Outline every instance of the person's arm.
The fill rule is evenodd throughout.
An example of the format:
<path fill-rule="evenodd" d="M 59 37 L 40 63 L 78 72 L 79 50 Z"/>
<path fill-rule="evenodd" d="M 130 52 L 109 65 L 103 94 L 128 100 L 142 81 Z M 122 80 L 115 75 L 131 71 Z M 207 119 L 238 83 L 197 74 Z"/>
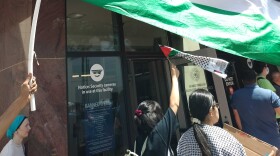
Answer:
<path fill-rule="evenodd" d="M 279 115 L 280 115 L 280 107 L 276 107 L 278 108 L 274 108 L 275 112 Z"/>
<path fill-rule="evenodd" d="M 276 93 L 272 92 L 271 92 L 271 105 L 274 109 L 276 113 L 276 114 L 280 115 L 280 99 L 278 95 Z"/>
<path fill-rule="evenodd" d="M 237 110 L 238 109 L 233 109 L 233 111 L 236 123 L 239 129 L 242 130 L 242 126 L 239 114 Z"/>
<path fill-rule="evenodd" d="M 31 80 L 32 74 L 29 74 L 28 76 L 21 86 L 21 90 L 20 95 L 14 102 L 12 102 L 5 112 L 0 116 L 0 139 L 3 137 L 10 125 L 13 121 L 15 118 L 27 104 L 30 98 L 30 94 L 33 94 L 37 89 L 37 85 L 35 80 L 36 79 L 32 80 L 32 84 L 33 85 L 29 86 L 29 81 Z"/>
<path fill-rule="evenodd" d="M 177 113 L 177 111 L 179 107 L 180 98 L 179 95 L 179 91 L 178 80 L 179 72 L 175 65 L 172 65 L 171 69 L 171 73 L 172 85 L 170 97 L 170 105 L 169 105 L 172 110 L 176 115 Z"/>

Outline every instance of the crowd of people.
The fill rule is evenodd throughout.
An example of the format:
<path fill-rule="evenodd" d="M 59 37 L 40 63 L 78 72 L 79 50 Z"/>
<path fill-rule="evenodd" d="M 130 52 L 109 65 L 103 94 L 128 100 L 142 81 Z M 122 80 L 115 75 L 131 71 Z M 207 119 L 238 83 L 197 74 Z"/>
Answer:
<path fill-rule="evenodd" d="M 255 68 L 251 70 L 246 70 L 241 73 L 244 87 L 234 92 L 231 98 L 230 104 L 233 110 L 235 120 L 237 124 L 237 128 L 249 134 L 274 146 L 280 149 L 280 137 L 276 114 L 280 114 L 280 100 L 278 95 L 280 86 L 280 72 L 272 72 L 272 84 L 266 77 L 270 71 L 266 63 L 255 61 Z M 215 125 L 219 120 L 219 106 L 210 92 L 203 89 L 199 89 L 192 92 L 190 96 L 188 105 L 191 117 L 196 119 L 199 123 L 194 122 L 190 128 L 182 135 L 178 143 L 176 152 L 178 156 L 197 155 L 209 156 L 214 155 L 246 155 L 243 145 L 233 136 L 225 130 Z M 179 96 L 178 80 L 179 72 L 173 65 L 172 70 L 172 88 L 170 98 L 170 105 L 165 114 L 158 103 L 154 101 L 142 101 L 135 112 L 135 120 L 139 134 L 135 141 L 134 152 L 138 155 L 144 156 L 155 155 L 171 156 L 175 154 L 170 147 L 171 136 L 175 133 L 178 124 L 176 118 L 176 114 L 180 103 Z M 272 152 L 271 155 L 276 154 Z"/>
<path fill-rule="evenodd" d="M 179 107 L 180 102 L 179 85 L 178 78 L 180 74 L 176 66 L 172 65 L 171 70 L 171 74 L 172 86 L 169 101 L 169 107 L 165 113 L 158 102 L 151 100 L 146 100 L 140 103 L 135 111 L 134 119 L 137 127 L 138 135 L 135 141 L 133 154 L 143 156 L 159 155 L 166 156 L 173 156 L 176 152 L 178 156 L 193 155 L 201 155 L 205 156 L 218 155 L 246 155 L 244 148 L 238 140 L 227 131 L 215 125 L 219 120 L 219 105 L 215 100 L 214 96 L 208 91 L 203 89 L 198 89 L 192 92 L 189 98 L 188 106 L 191 117 L 196 120 L 188 130 L 182 134 L 177 147 L 177 151 L 173 151 L 170 145 L 172 137 L 178 126 L 176 115 Z M 272 83 L 266 77 L 270 71 L 265 63 L 255 61 L 255 70 L 244 70 L 241 76 L 244 87 L 234 92 L 231 98 L 230 104 L 233 110 L 234 116 L 237 126 L 237 128 L 280 149 L 280 137 L 276 114 L 280 114 L 280 101 L 279 97 L 280 85 L 280 72 L 272 72 Z M 29 101 L 30 95 L 37 91 L 37 84 L 35 78 L 30 73 L 21 86 L 20 95 L 8 108 L 0 117 L 0 135 L 2 139 L 4 132 L 10 140 L 2 150 L 0 156 L 25 156 L 23 142 L 31 129 L 27 116 L 19 114 Z"/>
<path fill-rule="evenodd" d="M 203 155 L 207 156 L 214 155 L 246 155 L 245 151 L 241 143 L 240 143 L 228 132 L 220 127 L 214 126 L 219 120 L 219 106 L 215 101 L 213 95 L 209 92 L 202 89 L 193 91 L 189 98 L 189 107 L 191 116 L 202 123 L 194 123 L 192 127 L 187 130 L 181 137 L 178 144 L 177 151 L 177 156 L 186 155 Z M 143 156 L 157 155 L 168 156 L 173 156 L 174 154 L 170 146 L 171 138 L 175 132 L 178 125 L 176 118 L 176 116 L 180 101 L 178 81 L 179 72 L 175 66 L 171 67 L 172 86 L 169 104 L 170 104 L 165 114 L 163 113 L 159 104 L 155 101 L 147 100 L 140 103 L 135 113 L 135 121 L 139 134 L 135 141 L 134 150 L 135 154 Z"/>

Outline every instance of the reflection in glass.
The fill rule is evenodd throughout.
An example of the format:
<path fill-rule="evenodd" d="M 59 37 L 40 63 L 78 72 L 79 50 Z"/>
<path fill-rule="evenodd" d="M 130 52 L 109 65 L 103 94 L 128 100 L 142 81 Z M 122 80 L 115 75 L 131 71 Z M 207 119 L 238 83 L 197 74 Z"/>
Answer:
<path fill-rule="evenodd" d="M 168 41 L 167 40 L 167 35 L 166 31 L 153 26 L 136 20 L 128 17 L 122 16 L 123 22 L 124 37 L 125 49 L 127 51 L 137 51 L 154 52 L 158 52 L 159 49 L 158 44 L 160 44 L 167 45 Z"/>
<path fill-rule="evenodd" d="M 89 4 L 81 1 L 72 0 L 68 0 L 67 3 L 67 51 L 108 51 L 115 51 L 119 50 L 119 43 L 117 35 L 112 31 L 116 31 L 117 29 L 113 30 L 112 17 L 112 13 L 106 10 Z"/>

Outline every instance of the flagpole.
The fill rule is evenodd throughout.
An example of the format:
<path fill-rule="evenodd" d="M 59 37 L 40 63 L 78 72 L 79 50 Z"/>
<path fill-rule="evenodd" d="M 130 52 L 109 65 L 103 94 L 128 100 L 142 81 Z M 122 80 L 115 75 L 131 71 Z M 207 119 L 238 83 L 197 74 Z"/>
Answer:
<path fill-rule="evenodd" d="M 29 45 L 28 62 L 28 73 L 32 73 L 32 77 L 33 75 L 33 64 L 34 52 L 35 54 L 34 50 L 35 36 L 37 24 L 38 17 L 41 1 L 42 0 L 37 0 L 35 6 L 33 16 L 31 28 L 30 40 Z M 36 109 L 35 98 L 34 94 L 32 94 L 30 99 L 30 103 L 31 111 L 35 111 Z M 30 86 L 32 83 L 32 78 L 31 81 L 29 82 Z"/>

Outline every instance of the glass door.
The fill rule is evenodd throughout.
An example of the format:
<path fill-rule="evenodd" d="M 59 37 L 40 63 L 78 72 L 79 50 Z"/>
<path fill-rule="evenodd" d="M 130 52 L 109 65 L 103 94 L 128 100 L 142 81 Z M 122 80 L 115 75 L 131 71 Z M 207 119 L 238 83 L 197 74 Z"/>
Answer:
<path fill-rule="evenodd" d="M 160 104 L 164 111 L 168 108 L 169 100 L 169 94 L 168 89 L 169 91 L 170 81 L 167 79 L 170 79 L 170 75 L 169 66 L 167 61 L 163 59 L 129 59 L 128 62 L 128 86 L 129 90 L 128 91 L 128 102 L 129 104 L 127 117 L 132 119 L 128 120 L 129 124 L 128 131 L 130 131 L 130 135 L 129 140 L 130 144 L 130 148 L 132 148 L 135 139 L 137 135 L 136 127 L 133 120 L 134 112 L 138 106 L 139 103 L 145 100 L 155 100 Z"/>
<path fill-rule="evenodd" d="M 68 91 L 68 142 L 69 156 L 118 156 L 122 155 L 127 147 L 127 139 L 125 111 L 122 77 L 120 58 L 112 56 L 114 57 L 71 57 L 67 58 L 68 72 L 67 71 Z"/>

